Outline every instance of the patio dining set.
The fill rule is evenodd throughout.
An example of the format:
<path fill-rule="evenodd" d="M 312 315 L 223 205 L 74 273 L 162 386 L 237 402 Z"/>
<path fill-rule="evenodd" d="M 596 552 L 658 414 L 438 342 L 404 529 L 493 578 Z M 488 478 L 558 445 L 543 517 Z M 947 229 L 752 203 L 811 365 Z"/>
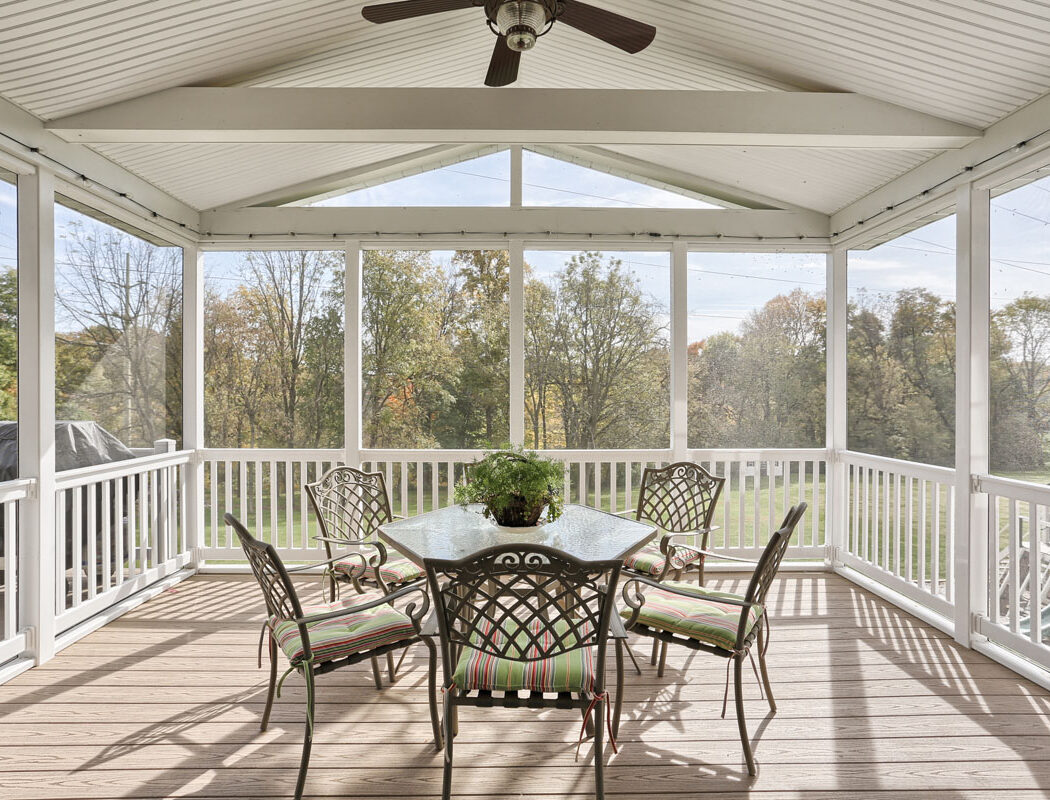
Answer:
<path fill-rule="evenodd" d="M 237 534 L 265 598 L 268 616 L 263 626 L 270 662 L 268 693 L 260 728 L 266 730 L 279 685 L 293 670 L 305 681 L 307 701 L 305 736 L 295 796 L 302 798 L 313 740 L 317 677 L 345 666 L 369 662 L 377 689 L 383 689 L 381 658 L 392 683 L 409 648 L 420 642 L 428 651 L 428 700 L 435 747 L 444 752 L 443 799 L 452 796 L 453 744 L 459 730 L 458 709 L 463 706 L 573 709 L 583 717 L 577 752 L 585 736 L 592 738 L 597 798 L 604 798 L 605 740 L 616 751 L 623 704 L 625 652 L 639 675 L 642 671 L 628 644 L 631 636 L 652 640 L 651 664 L 663 678 L 669 645 L 724 657 L 733 670 L 736 717 L 748 774 L 757 774 L 742 701 L 745 660 L 753 661 L 771 712 L 777 711 L 766 664 L 769 622 L 766 597 L 806 503 L 791 507 L 756 561 L 745 562 L 753 572 L 743 595 L 705 589 L 705 560 L 710 557 L 740 561 L 708 549 L 714 515 L 725 479 L 689 461 L 644 470 L 636 508 L 616 515 L 581 505 L 567 505 L 558 519 L 530 528 L 504 528 L 488 520 L 478 505 L 455 505 L 404 518 L 393 516 L 383 475 L 340 465 L 306 487 L 328 558 L 320 564 L 285 566 L 273 545 L 258 540 L 230 513 L 224 518 Z M 326 602 L 319 606 L 303 605 L 291 576 L 321 567 Z M 606 685 L 606 655 L 613 650 L 615 684 Z M 289 666 L 280 678 L 278 650 L 284 653 Z"/>

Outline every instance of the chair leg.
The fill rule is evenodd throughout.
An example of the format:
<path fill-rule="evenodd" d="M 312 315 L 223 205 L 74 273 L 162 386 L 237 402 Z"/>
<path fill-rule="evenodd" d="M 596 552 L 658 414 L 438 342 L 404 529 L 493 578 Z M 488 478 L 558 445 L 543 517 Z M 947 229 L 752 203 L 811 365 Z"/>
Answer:
<path fill-rule="evenodd" d="M 736 655 L 734 659 L 734 686 L 736 713 L 741 740 L 749 775 L 754 777 L 757 772 L 747 729 L 744 709 L 742 676 L 743 672 L 744 655 Z"/>
<path fill-rule="evenodd" d="M 307 716 L 303 748 L 300 767 L 295 792 L 295 800 L 301 800 L 303 794 L 312 745 L 315 707 L 315 698 L 314 675 L 311 663 L 305 663 L 303 669 L 303 674 L 306 682 L 307 700 Z"/>
<path fill-rule="evenodd" d="M 778 710 L 772 690 L 767 668 L 765 657 L 765 638 L 767 635 L 764 623 L 759 629 L 757 645 L 759 665 L 762 681 L 766 696 L 770 709 L 774 713 Z"/>
<path fill-rule="evenodd" d="M 269 638 L 269 644 L 268 649 L 270 661 L 270 670 L 268 691 L 266 703 L 261 723 L 260 730 L 265 732 L 267 729 L 275 694 L 277 675 L 277 645 L 271 631 Z"/>
<path fill-rule="evenodd" d="M 633 664 L 636 674 L 641 675 L 642 673 L 641 669 L 635 656 L 629 645 L 625 645 L 625 649 Z"/>
<path fill-rule="evenodd" d="M 623 640 L 618 639 L 616 642 L 615 659 L 616 667 L 616 693 L 612 728 L 614 737 L 618 737 L 624 690 L 624 667 L 623 650 L 626 649 L 630 652 L 626 644 Z"/>
<path fill-rule="evenodd" d="M 387 665 L 390 683 L 393 684 L 396 679 L 396 669 L 394 656 L 392 651 L 387 651 Z"/>
<path fill-rule="evenodd" d="M 664 677 L 668 647 L 668 642 L 664 641 L 661 643 L 659 664 L 657 673 L 657 677 Z"/>
<path fill-rule="evenodd" d="M 594 728 L 594 748 L 596 800 L 604 800 L 604 768 L 603 745 L 604 724 L 606 710 L 605 706 L 606 700 L 600 699 L 595 705 L 594 712 L 595 721 Z"/>
<path fill-rule="evenodd" d="M 372 656 L 370 660 L 372 668 L 373 676 L 376 688 L 381 690 L 383 687 L 380 669 L 377 656 Z"/>
<path fill-rule="evenodd" d="M 654 667 L 657 664 L 660 641 L 654 637 L 652 644 L 652 650 L 650 662 Z"/>
<path fill-rule="evenodd" d="M 434 643 L 428 638 L 422 638 L 428 650 L 428 696 L 431 720 L 435 741 L 435 747 L 439 751 L 443 748 L 441 725 L 437 704 L 436 678 L 437 666 L 436 649 Z"/>
<path fill-rule="evenodd" d="M 452 701 L 451 692 L 445 694 L 444 705 L 444 743 L 445 751 L 444 756 L 442 794 L 443 800 L 450 800 L 451 794 L 451 788 L 452 768 L 455 716 L 456 707 Z"/>

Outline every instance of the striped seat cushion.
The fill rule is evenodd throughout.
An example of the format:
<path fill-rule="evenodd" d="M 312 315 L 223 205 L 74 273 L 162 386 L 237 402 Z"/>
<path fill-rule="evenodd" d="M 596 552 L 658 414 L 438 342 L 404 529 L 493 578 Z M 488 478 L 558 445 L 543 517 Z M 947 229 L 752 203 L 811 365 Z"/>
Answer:
<path fill-rule="evenodd" d="M 308 624 L 307 629 L 315 663 L 337 660 L 361 652 L 371 650 L 400 641 L 414 638 L 416 634 L 409 618 L 388 604 L 361 611 L 350 611 L 344 616 L 329 620 Z M 270 625 L 278 644 L 293 665 L 297 665 L 303 661 L 303 645 L 298 625 L 294 621 L 271 618 Z M 366 603 L 379 598 L 380 594 L 366 593 L 338 602 L 304 609 L 304 615 L 308 616 Z"/>
<path fill-rule="evenodd" d="M 478 690 L 501 691 L 592 692 L 595 678 L 593 647 L 583 647 L 553 657 L 529 661 L 518 661 L 507 658 L 499 658 L 464 646 L 452 681 L 461 691 Z M 534 657 L 543 653 L 564 635 L 568 627 L 564 621 L 552 625 L 542 620 L 535 620 L 528 627 L 534 636 L 542 633 L 539 647 L 529 644 L 525 657 Z M 520 630 L 518 635 L 523 647 L 529 643 L 526 635 Z M 498 643 L 506 642 L 506 633 L 500 632 L 494 640 Z M 581 632 L 586 636 L 589 626 L 581 626 Z"/>
<path fill-rule="evenodd" d="M 646 589 L 644 602 L 637 623 L 655 629 L 682 635 L 725 650 L 732 650 L 735 646 L 742 607 L 718 601 L 722 598 L 744 600 L 741 596 L 707 590 L 697 586 L 680 582 L 666 582 L 667 586 L 685 590 L 694 596 L 685 597 L 655 588 Z M 745 636 L 751 632 L 763 614 L 763 608 L 754 605 L 749 611 Z M 633 609 L 625 608 L 620 611 L 622 617 L 630 617 Z"/>
<path fill-rule="evenodd" d="M 423 569 L 395 551 L 389 550 L 387 561 L 380 569 L 380 576 L 387 585 L 396 585 L 416 580 L 424 575 Z M 361 558 L 347 558 L 333 564 L 333 569 L 337 575 L 348 580 L 366 578 L 373 574 L 371 569 L 362 565 Z"/>
<path fill-rule="evenodd" d="M 659 576 L 663 571 L 666 558 L 657 545 L 650 545 L 627 557 L 624 561 L 624 568 L 647 575 Z M 689 550 L 679 550 L 678 555 L 684 566 L 693 563 L 700 558 L 700 553 Z"/>
<path fill-rule="evenodd" d="M 388 585 L 395 585 L 410 582 L 423 577 L 424 573 L 422 568 L 394 551 L 389 551 L 387 561 L 379 570 L 382 580 Z"/>

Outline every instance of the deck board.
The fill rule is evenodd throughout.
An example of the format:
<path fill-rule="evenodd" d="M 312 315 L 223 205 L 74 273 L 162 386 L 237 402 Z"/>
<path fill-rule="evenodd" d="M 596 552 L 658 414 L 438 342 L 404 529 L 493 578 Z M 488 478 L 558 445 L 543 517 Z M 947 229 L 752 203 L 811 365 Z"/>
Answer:
<path fill-rule="evenodd" d="M 641 642 L 634 645 L 645 674 L 628 676 L 619 755 L 609 754 L 605 788 L 616 798 L 686 797 L 839 800 L 862 798 L 944 800 L 1050 797 L 1050 694 L 836 575 L 795 573 L 781 576 L 770 597 L 776 620 L 769 661 L 780 710 L 770 717 L 753 678 L 746 683 L 747 704 L 760 772 L 749 779 L 743 765 L 732 712 L 720 719 L 725 662 L 712 657 L 672 650 L 665 679 L 657 678 Z M 53 661 L 0 687 L 0 798 L 26 800 L 183 797 L 214 798 L 291 798 L 302 732 L 304 692 L 291 676 L 266 733 L 257 731 L 265 697 L 265 671 L 256 668 L 255 652 L 262 600 L 254 583 L 241 576 L 201 576 L 181 584 L 60 653 Z M 316 741 L 307 797 L 439 797 L 442 760 L 431 744 L 425 697 L 425 659 L 420 647 L 407 658 L 397 683 L 377 692 L 365 664 L 320 677 Z M 579 712 L 466 708 L 456 746 L 455 795 L 479 799 L 525 797 L 593 797 L 593 770 L 586 743 L 579 764 L 573 761 Z M 713 586 L 741 589 L 734 576 L 712 576 Z M 316 593 L 317 579 L 303 583 L 304 592 Z"/>

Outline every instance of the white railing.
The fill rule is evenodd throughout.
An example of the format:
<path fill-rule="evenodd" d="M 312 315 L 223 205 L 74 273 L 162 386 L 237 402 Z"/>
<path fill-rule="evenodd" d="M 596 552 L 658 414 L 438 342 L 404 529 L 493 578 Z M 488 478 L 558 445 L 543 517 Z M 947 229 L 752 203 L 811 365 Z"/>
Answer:
<path fill-rule="evenodd" d="M 977 478 L 977 490 L 988 495 L 987 564 L 987 614 L 978 618 L 978 632 L 994 642 L 1050 668 L 1050 515 L 1050 487 L 1022 481 L 983 475 Z"/>
<path fill-rule="evenodd" d="M 345 458 L 342 450 L 209 449 L 202 451 L 205 468 L 205 527 L 202 556 L 209 561 L 241 560 L 243 554 L 222 518 L 228 511 L 242 519 L 257 536 L 275 545 L 286 558 L 309 559 L 323 556 L 311 538 L 318 532 L 303 487 Z M 728 478 L 715 522 L 721 526 L 711 543 L 729 554 L 757 554 L 790 505 L 806 499 L 812 510 L 796 539 L 791 558 L 824 558 L 825 476 L 826 451 L 822 449 L 792 450 L 692 450 L 687 457 Z M 363 450 L 361 468 L 384 473 L 393 513 L 408 516 L 453 504 L 453 490 L 465 467 L 482 456 L 483 450 Z M 586 451 L 545 451 L 545 455 L 565 463 L 563 490 L 565 500 L 617 512 L 636 506 L 643 469 L 672 462 L 671 450 L 592 450 Z"/>
<path fill-rule="evenodd" d="M 187 466 L 194 455 L 189 450 L 152 455 L 123 462 L 102 464 L 58 473 L 56 480 L 56 630 L 60 633 L 185 566 L 191 559 L 188 539 Z"/>
<path fill-rule="evenodd" d="M 20 501 L 28 496 L 34 485 L 34 481 L 29 479 L 0 482 L 0 627 L 0 665 L 17 657 L 25 650 L 25 637 L 20 631 L 20 622 L 18 616 L 18 573 L 19 567 L 18 534 L 19 530 L 18 511 Z"/>
<path fill-rule="evenodd" d="M 955 546 L 954 506 L 955 500 L 955 473 L 953 469 L 845 451 L 839 457 L 846 466 L 845 506 L 846 529 L 839 557 L 845 565 L 945 617 L 951 617 L 954 598 L 953 557 Z"/>

